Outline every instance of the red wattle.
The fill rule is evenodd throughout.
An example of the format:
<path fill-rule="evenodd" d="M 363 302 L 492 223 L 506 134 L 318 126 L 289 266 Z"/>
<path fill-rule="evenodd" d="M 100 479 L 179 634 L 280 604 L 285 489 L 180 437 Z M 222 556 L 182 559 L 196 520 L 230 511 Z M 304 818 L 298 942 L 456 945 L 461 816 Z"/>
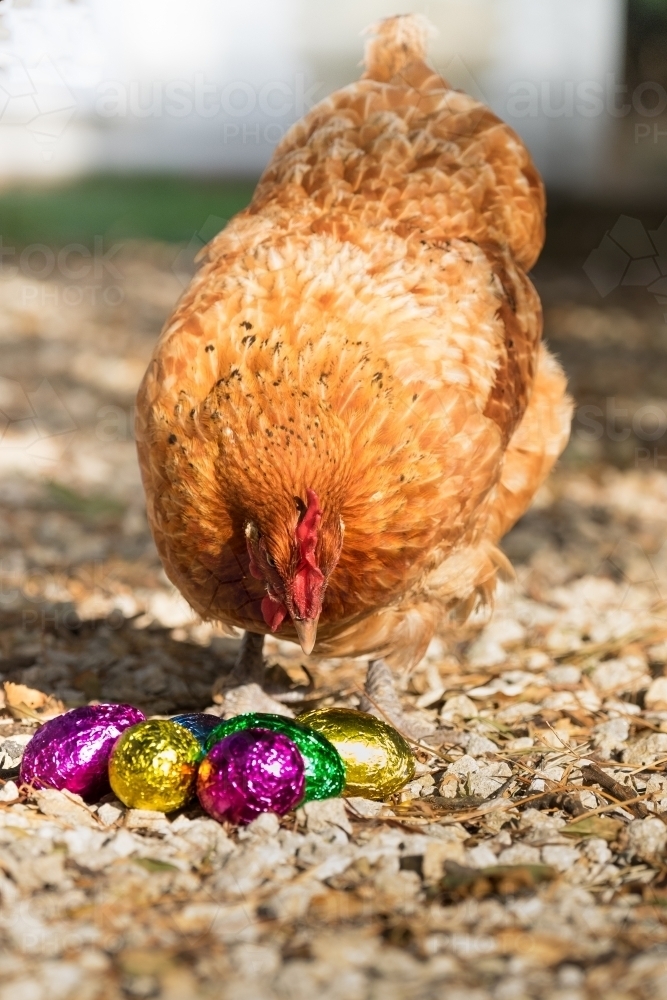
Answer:
<path fill-rule="evenodd" d="M 261 601 L 261 610 L 265 623 L 270 627 L 272 632 L 276 632 L 284 620 L 287 616 L 287 608 L 278 600 L 268 595 Z"/>

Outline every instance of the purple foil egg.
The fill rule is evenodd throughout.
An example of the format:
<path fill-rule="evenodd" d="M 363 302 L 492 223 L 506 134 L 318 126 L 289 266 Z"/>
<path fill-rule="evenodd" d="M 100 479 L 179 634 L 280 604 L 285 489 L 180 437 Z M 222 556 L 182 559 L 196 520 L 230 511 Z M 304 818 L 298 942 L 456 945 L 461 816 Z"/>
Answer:
<path fill-rule="evenodd" d="M 92 801 L 110 790 L 107 769 L 110 753 L 119 735 L 130 726 L 145 720 L 143 713 L 127 704 L 102 704 L 77 708 L 45 723 L 36 733 L 27 746 L 21 763 L 20 781 L 36 788 L 66 789 Z"/>
<path fill-rule="evenodd" d="M 300 803 L 305 792 L 305 766 L 301 754 L 293 741 L 281 733 L 262 729 L 247 729 L 232 734 L 213 746 L 200 765 L 197 786 L 199 801 L 208 814 L 219 821 L 227 820 L 246 825 L 263 812 L 272 812 L 282 815 Z"/>

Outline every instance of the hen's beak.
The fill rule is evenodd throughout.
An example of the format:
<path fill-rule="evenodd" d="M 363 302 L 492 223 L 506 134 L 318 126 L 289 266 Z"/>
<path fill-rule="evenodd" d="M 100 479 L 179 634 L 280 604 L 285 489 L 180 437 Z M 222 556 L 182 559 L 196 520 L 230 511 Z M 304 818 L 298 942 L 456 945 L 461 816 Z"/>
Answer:
<path fill-rule="evenodd" d="M 319 617 L 312 619 L 293 619 L 293 624 L 297 633 L 298 639 L 302 649 L 305 655 L 309 655 L 312 651 L 314 647 L 316 639 L 317 627 Z"/>

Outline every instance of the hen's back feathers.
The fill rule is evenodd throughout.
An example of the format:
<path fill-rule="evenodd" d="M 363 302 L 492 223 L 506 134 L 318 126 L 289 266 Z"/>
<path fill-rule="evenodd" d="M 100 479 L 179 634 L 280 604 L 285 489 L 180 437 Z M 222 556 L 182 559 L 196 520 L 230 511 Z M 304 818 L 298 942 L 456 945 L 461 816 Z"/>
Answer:
<path fill-rule="evenodd" d="M 544 194 L 539 176 L 517 135 L 475 99 L 453 90 L 424 63 L 426 24 L 408 15 L 377 24 L 366 48 L 366 72 L 361 80 L 329 96 L 286 134 L 260 181 L 251 204 L 207 248 L 205 262 L 165 329 L 139 394 L 137 436 L 151 524 L 166 570 L 201 615 L 265 632 L 260 607 L 264 587 L 249 576 L 243 529 L 249 503 L 262 530 L 275 531 L 294 514 L 293 496 L 315 488 L 326 517 L 345 521 L 345 542 L 326 594 L 315 651 L 337 655 L 376 653 L 417 661 L 444 612 L 470 609 L 478 596 L 489 597 L 497 571 L 508 566 L 495 544 L 526 507 L 568 439 L 570 407 L 561 370 L 541 345 L 540 301 L 525 273 L 540 252 L 544 229 Z"/>
<path fill-rule="evenodd" d="M 380 23 L 366 48 L 367 71 L 360 81 L 332 94 L 292 128 L 279 145 L 256 191 L 250 211 L 259 214 L 281 206 L 297 226 L 304 199 L 314 202 L 320 210 L 319 230 L 351 239 L 368 227 L 391 228 L 398 236 L 439 241 L 456 237 L 508 245 L 516 262 L 527 271 L 534 264 L 543 244 L 545 199 L 541 180 L 521 140 L 512 130 L 472 97 L 454 90 L 424 62 L 426 29 L 419 17 L 396 17 Z"/>

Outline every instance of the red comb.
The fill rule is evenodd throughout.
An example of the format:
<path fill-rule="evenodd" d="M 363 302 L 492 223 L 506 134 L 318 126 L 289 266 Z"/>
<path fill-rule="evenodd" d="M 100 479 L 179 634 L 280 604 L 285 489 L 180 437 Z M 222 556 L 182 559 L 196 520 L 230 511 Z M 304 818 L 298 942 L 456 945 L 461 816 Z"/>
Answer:
<path fill-rule="evenodd" d="M 322 515 L 317 494 L 311 489 L 307 489 L 308 507 L 296 530 L 296 538 L 299 543 L 301 557 L 306 559 L 313 554 L 317 541 L 318 530 Z"/>
<path fill-rule="evenodd" d="M 306 489 L 308 507 L 295 532 L 299 550 L 299 562 L 293 583 L 292 596 L 299 618 L 308 619 L 318 614 L 321 607 L 321 594 L 324 577 L 315 560 L 315 550 L 317 543 L 319 526 L 322 515 L 317 494 L 311 489 Z"/>

